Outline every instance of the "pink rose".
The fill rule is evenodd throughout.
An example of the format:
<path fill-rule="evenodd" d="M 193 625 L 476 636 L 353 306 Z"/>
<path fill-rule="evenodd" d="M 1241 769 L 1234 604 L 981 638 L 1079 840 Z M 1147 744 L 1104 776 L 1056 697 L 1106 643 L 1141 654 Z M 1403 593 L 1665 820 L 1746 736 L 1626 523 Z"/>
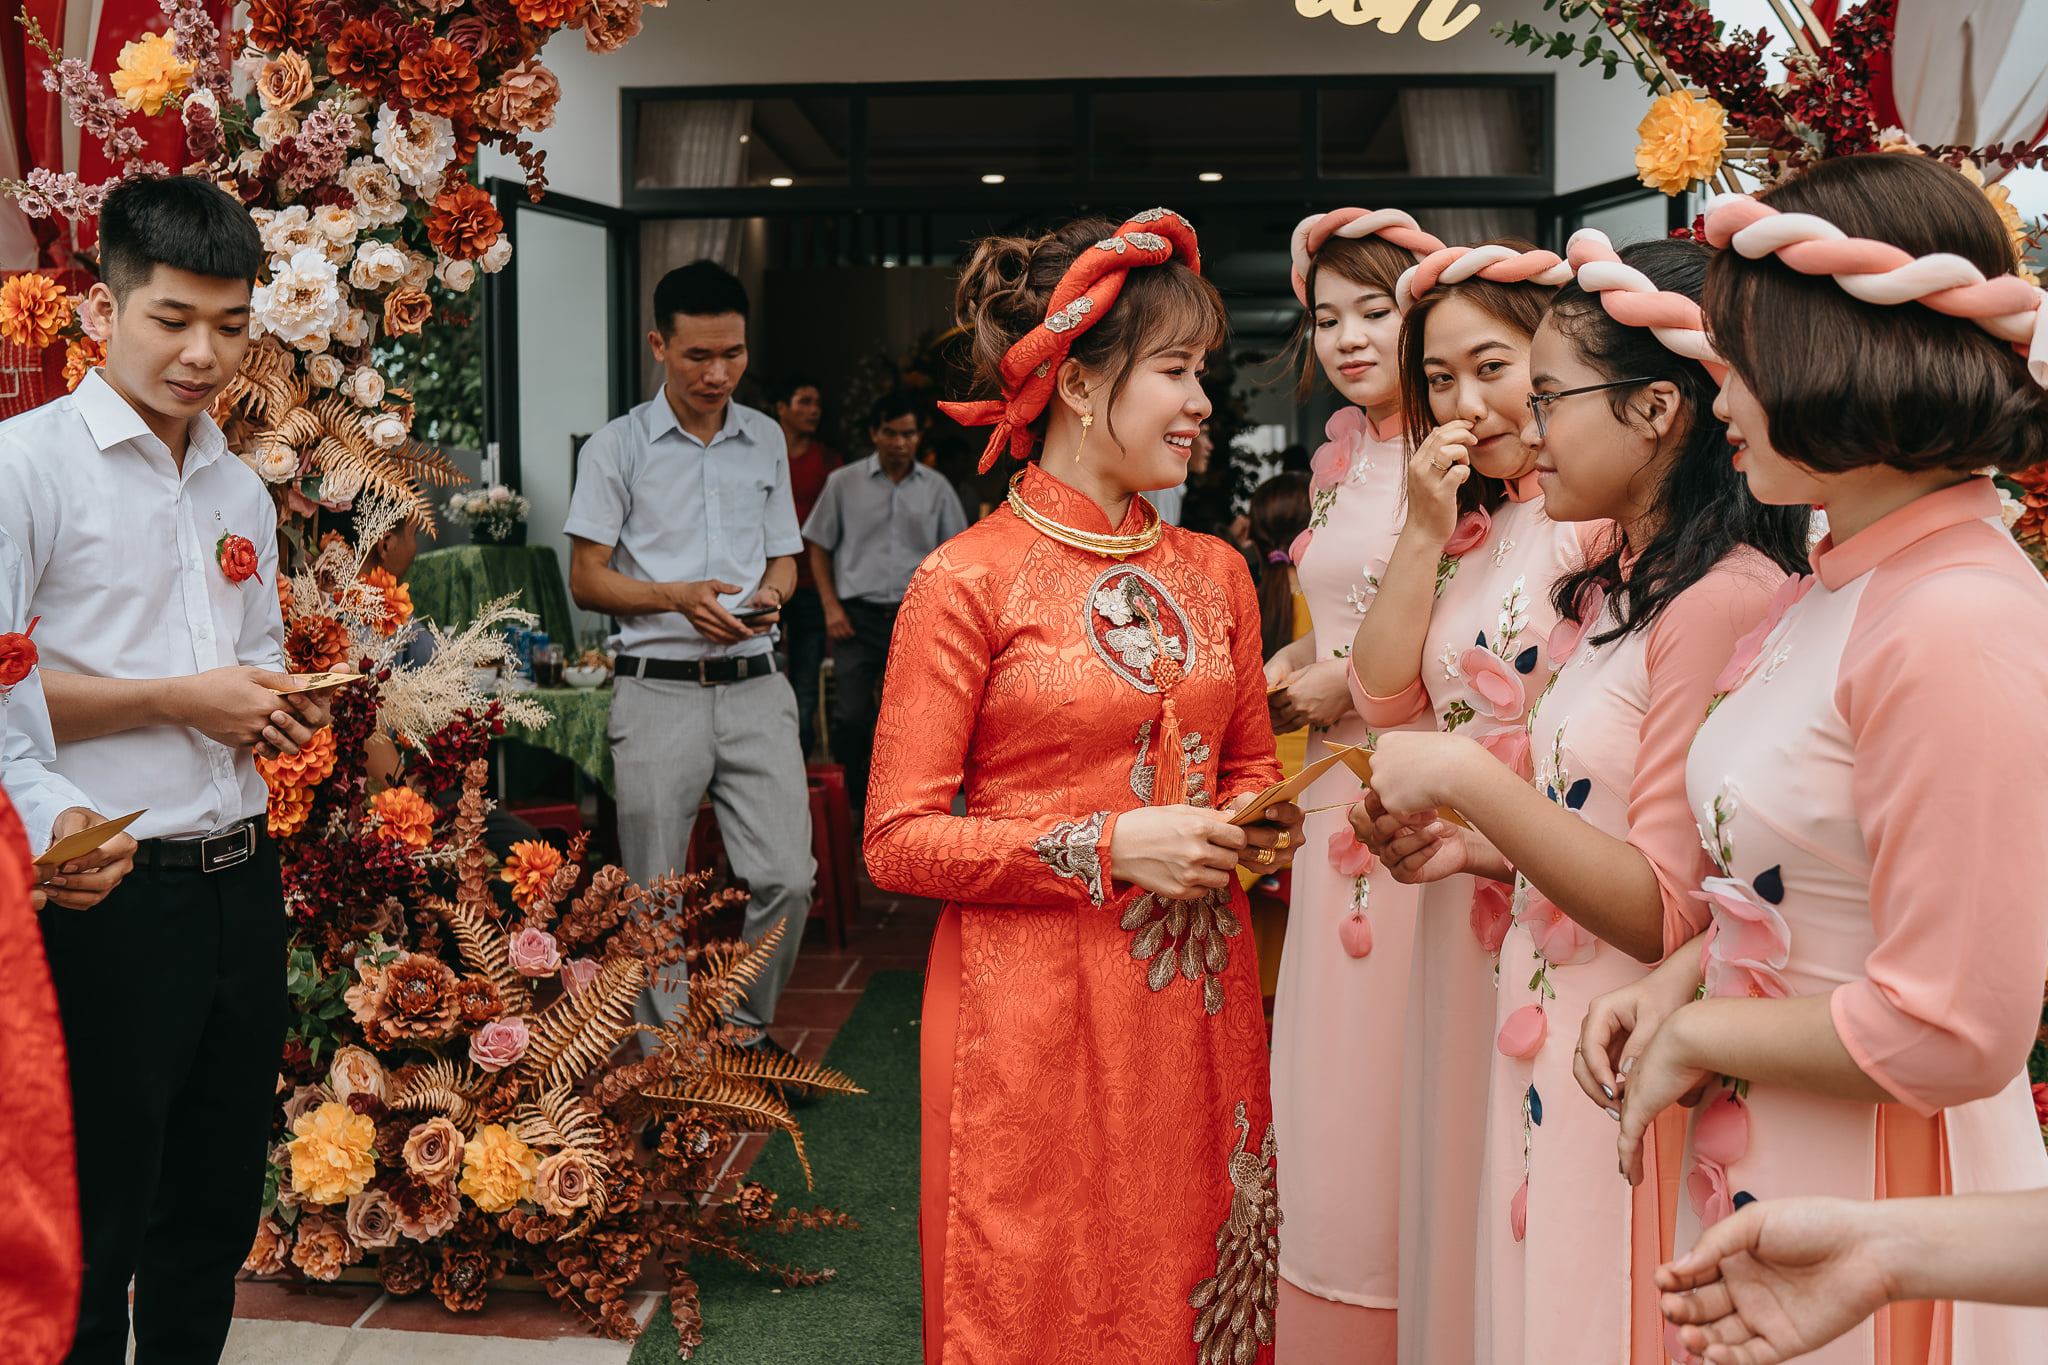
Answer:
<path fill-rule="evenodd" d="M 1496 1048 L 1503 1056 L 1523 1060 L 1532 1059 L 1541 1047 L 1547 1032 L 1547 1020 L 1541 1005 L 1530 1004 L 1514 1011 L 1503 1024 L 1496 1037 Z"/>
<path fill-rule="evenodd" d="M 1579 621 L 1560 619 L 1551 631 L 1548 641 L 1548 652 L 1553 669 L 1561 669 L 1568 662 L 1586 636 L 1593 632 L 1604 611 L 1607 595 L 1604 586 L 1596 582 L 1588 582 L 1580 590 L 1576 604 Z"/>
<path fill-rule="evenodd" d="M 344 1218 L 344 1228 L 351 1241 L 359 1247 L 374 1249 L 387 1248 L 396 1245 L 399 1236 L 398 1211 L 386 1192 L 378 1188 L 369 1188 L 349 1199 Z"/>
<path fill-rule="evenodd" d="M 560 980 L 565 994 L 572 997 L 578 996 L 598 975 L 600 965 L 597 960 L 588 958 L 574 958 L 563 962 L 560 969 Z"/>
<path fill-rule="evenodd" d="M 1490 879 L 1480 879 L 1477 884 L 1470 912 L 1470 923 L 1476 937 L 1489 953 L 1498 953 L 1513 920 L 1510 893 L 1506 886 Z"/>
<path fill-rule="evenodd" d="M 1530 735 L 1525 727 L 1516 726 L 1493 731 L 1477 736 L 1477 743 L 1505 766 L 1525 779 L 1533 778 L 1533 770 Z"/>
<path fill-rule="evenodd" d="M 519 1061 L 530 1043 L 530 1030 L 522 1017 L 508 1016 L 485 1024 L 471 1039 L 469 1053 L 471 1061 L 484 1070 L 495 1073 Z"/>
<path fill-rule="evenodd" d="M 1466 650 L 1457 658 L 1458 667 L 1469 683 L 1471 692 L 1484 704 L 1485 713 L 1497 721 L 1510 722 L 1520 718 L 1524 712 L 1525 702 L 1521 678 L 1512 667 L 1488 650 L 1475 647 Z"/>
<path fill-rule="evenodd" d="M 508 945 L 508 961 L 517 973 L 524 977 L 535 978 L 552 974 L 560 967 L 561 958 L 558 942 L 551 933 L 529 926 L 515 934 Z"/>
<path fill-rule="evenodd" d="M 1357 840 L 1347 821 L 1333 832 L 1328 842 L 1329 857 L 1334 870 L 1347 877 L 1369 875 L 1377 865 L 1377 859 L 1369 847 Z"/>
<path fill-rule="evenodd" d="M 78 322 L 84 335 L 91 340 L 103 344 L 109 339 L 109 334 L 89 307 L 89 295 L 80 296 L 76 309 Z"/>
<path fill-rule="evenodd" d="M 1581 965 L 1592 960 L 1597 951 L 1598 940 L 1592 933 L 1578 924 L 1545 896 L 1531 888 L 1520 922 L 1530 933 L 1537 952 L 1553 966 Z"/>
<path fill-rule="evenodd" d="M 1490 516 L 1484 509 L 1473 509 L 1461 515 L 1443 549 L 1442 554 L 1455 558 L 1460 557 L 1472 549 L 1484 543 L 1490 535 Z"/>
<path fill-rule="evenodd" d="M 1763 618 L 1754 628 L 1739 639 L 1730 660 L 1715 680 L 1713 688 L 1718 694 L 1730 691 L 1739 684 L 1760 655 L 1764 644 L 1793 605 L 1803 598 L 1817 580 L 1811 574 L 1802 576 L 1788 576 L 1780 586 Z"/>

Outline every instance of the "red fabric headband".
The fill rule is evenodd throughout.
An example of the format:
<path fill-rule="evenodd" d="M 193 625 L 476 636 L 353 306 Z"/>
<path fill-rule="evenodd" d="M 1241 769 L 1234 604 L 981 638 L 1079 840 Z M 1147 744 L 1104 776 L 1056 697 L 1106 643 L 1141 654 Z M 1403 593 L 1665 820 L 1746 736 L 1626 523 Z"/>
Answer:
<path fill-rule="evenodd" d="M 1119 295 L 1127 273 L 1134 267 L 1164 264 L 1177 257 L 1199 274 L 1201 268 L 1195 232 L 1179 215 L 1162 207 L 1138 214 L 1078 256 L 1066 272 L 1051 299 L 1046 318 L 1012 346 L 1001 363 L 1002 399 L 939 403 L 939 407 L 962 426 L 996 425 L 977 468 L 988 472 L 1006 446 L 1017 459 L 1028 459 L 1035 440 L 1027 428 L 1047 407 L 1055 387 L 1057 370 L 1079 337 L 1103 317 Z"/>

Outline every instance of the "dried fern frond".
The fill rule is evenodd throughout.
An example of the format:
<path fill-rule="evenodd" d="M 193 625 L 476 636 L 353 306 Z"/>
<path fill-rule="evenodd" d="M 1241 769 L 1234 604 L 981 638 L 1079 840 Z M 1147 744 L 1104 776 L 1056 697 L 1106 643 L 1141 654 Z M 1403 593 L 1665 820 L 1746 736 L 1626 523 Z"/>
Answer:
<path fill-rule="evenodd" d="M 542 1092 L 533 1103 L 520 1106 L 515 1115 L 514 1136 L 530 1146 L 576 1151 L 591 1169 L 590 1200 L 580 1221 L 564 1235 L 575 1237 L 606 1214 L 607 1190 L 612 1168 L 606 1153 L 610 1137 L 595 1111 L 565 1085 Z"/>
<path fill-rule="evenodd" d="M 678 1076 L 650 1085 L 639 1092 L 641 1099 L 659 1108 L 687 1108 L 692 1106 L 762 1123 L 789 1134 L 809 1185 L 815 1184 L 799 1128 L 784 1100 L 765 1086 L 753 1081 L 734 1078 Z"/>
<path fill-rule="evenodd" d="M 278 423 L 287 413 L 302 406 L 310 393 L 310 381 L 300 372 L 296 359 L 277 338 L 265 336 L 249 347 L 241 367 L 223 389 L 214 406 L 215 420 L 242 418 L 261 428 Z"/>
<path fill-rule="evenodd" d="M 743 1079 L 780 1085 L 797 1084 L 814 1090 L 845 1094 L 868 1093 L 842 1073 L 811 1061 L 770 1048 L 714 1044 L 704 1048 L 701 1064 L 688 1069 L 698 1074 L 715 1078 Z"/>
<path fill-rule="evenodd" d="M 644 965 L 636 959 L 616 958 L 605 960 L 590 983 L 577 994 L 567 995 L 530 1020 L 531 1039 L 519 1066 L 521 1076 L 536 1081 L 544 1089 L 574 1084 L 608 1060 L 620 1041 L 635 1029 L 633 1011 L 647 980 Z"/>
<path fill-rule="evenodd" d="M 708 944 L 690 959 L 689 996 L 685 1016 L 670 1026 L 677 1031 L 677 1041 L 692 1035 L 700 1036 L 717 1027 L 730 1012 L 731 1007 L 765 970 L 784 931 L 784 924 L 779 921 L 751 945 L 732 940 Z"/>
<path fill-rule="evenodd" d="M 487 603 L 474 621 L 452 637 L 433 624 L 426 627 L 435 647 L 432 659 L 420 666 L 396 669 L 379 689 L 380 721 L 417 748 L 425 749 L 435 735 L 464 710 L 479 711 L 491 700 L 472 685 L 471 670 L 501 663 L 505 652 L 504 625 L 515 622 L 530 626 L 537 623 L 537 616 L 516 606 L 516 592 Z M 552 720 L 549 711 L 530 700 L 515 696 L 497 698 L 506 718 L 531 728 L 544 728 Z"/>
<path fill-rule="evenodd" d="M 396 1085 L 386 1103 L 392 1111 L 432 1111 L 444 1114 L 459 1127 L 466 1126 L 472 1114 L 472 1098 L 477 1088 L 477 1077 L 467 1063 L 459 1067 L 453 1060 L 444 1058 L 416 1069 L 403 1069 L 392 1077 Z"/>
<path fill-rule="evenodd" d="M 531 1004 L 531 997 L 526 982 L 509 964 L 507 936 L 494 921 L 475 906 L 427 896 L 422 902 L 423 907 L 438 915 L 449 924 L 461 956 L 471 970 L 489 980 L 496 989 L 508 1014 L 525 1014 Z"/>

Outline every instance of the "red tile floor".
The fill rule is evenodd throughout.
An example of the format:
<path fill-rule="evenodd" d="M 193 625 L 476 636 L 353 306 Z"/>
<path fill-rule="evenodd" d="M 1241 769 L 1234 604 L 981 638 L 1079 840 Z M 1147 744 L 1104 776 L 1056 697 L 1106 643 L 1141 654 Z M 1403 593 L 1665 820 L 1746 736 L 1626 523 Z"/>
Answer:
<path fill-rule="evenodd" d="M 624 1365 L 631 1348 L 595 1338 L 540 1292 L 499 1285 L 478 1314 L 451 1314 L 428 1294 L 400 1300 L 383 1294 L 375 1283 L 310 1284 L 246 1279 L 238 1286 L 235 1329 L 222 1365 L 415 1365 L 524 1364 L 529 1359 L 549 1365 Z M 821 1060 L 875 970 L 924 970 L 938 903 L 879 892 L 862 873 L 855 932 L 844 949 L 829 948 L 820 922 L 809 924 L 801 957 L 779 1003 L 771 1037 L 806 1059 Z M 769 1139 L 765 1133 L 737 1137 L 724 1169 L 726 1188 L 739 1181 Z M 658 1283 L 651 1275 L 642 1290 L 642 1319 L 655 1308 Z"/>

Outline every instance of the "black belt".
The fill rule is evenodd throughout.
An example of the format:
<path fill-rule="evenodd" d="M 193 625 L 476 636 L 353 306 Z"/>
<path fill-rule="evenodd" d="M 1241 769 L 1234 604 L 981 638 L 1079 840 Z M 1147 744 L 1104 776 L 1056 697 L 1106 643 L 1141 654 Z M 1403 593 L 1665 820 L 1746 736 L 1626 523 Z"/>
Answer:
<path fill-rule="evenodd" d="M 615 677 L 697 682 L 704 686 L 731 683 L 771 674 L 777 671 L 776 659 L 771 652 L 738 658 L 717 658 L 685 661 L 647 658 L 621 654 L 614 661 Z"/>
<path fill-rule="evenodd" d="M 267 817 L 251 817 L 219 832 L 199 839 L 151 839 L 140 841 L 133 863 L 137 868 L 194 869 L 207 873 L 222 871 L 248 861 L 256 851 L 260 822 Z"/>

